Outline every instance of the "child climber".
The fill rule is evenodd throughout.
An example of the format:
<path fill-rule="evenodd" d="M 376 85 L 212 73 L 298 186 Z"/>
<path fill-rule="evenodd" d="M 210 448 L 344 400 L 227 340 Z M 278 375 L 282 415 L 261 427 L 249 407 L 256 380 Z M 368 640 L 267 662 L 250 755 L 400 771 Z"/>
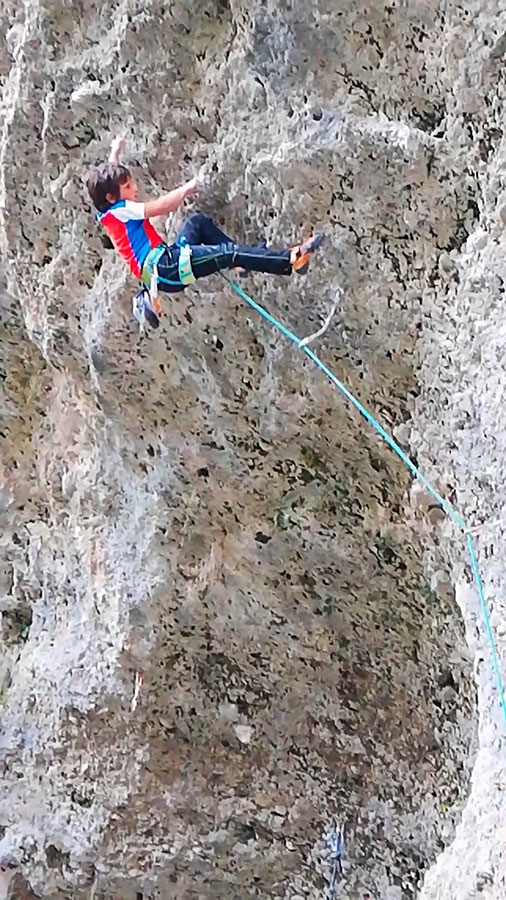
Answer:
<path fill-rule="evenodd" d="M 239 245 L 218 228 L 211 219 L 201 214 L 193 214 L 184 222 L 173 244 L 168 245 L 157 232 L 149 220 L 175 211 L 185 199 L 198 194 L 199 184 L 196 178 L 156 200 L 138 202 L 138 187 L 129 170 L 119 162 L 125 141 L 117 138 L 113 144 L 108 162 L 92 168 L 87 177 L 88 192 L 98 212 L 97 219 L 104 227 L 113 245 L 126 262 L 134 276 L 150 286 L 150 293 L 144 288 L 134 299 L 134 313 L 140 322 L 145 317 L 152 327 L 157 327 L 160 310 L 158 290 L 170 293 L 182 291 L 190 283 L 223 269 L 238 268 L 242 274 L 252 271 L 288 276 L 294 271 L 304 275 L 307 271 L 311 254 L 323 243 L 324 234 L 317 234 L 302 243 L 291 248 L 280 250 L 268 249 L 265 244 L 253 247 Z"/>

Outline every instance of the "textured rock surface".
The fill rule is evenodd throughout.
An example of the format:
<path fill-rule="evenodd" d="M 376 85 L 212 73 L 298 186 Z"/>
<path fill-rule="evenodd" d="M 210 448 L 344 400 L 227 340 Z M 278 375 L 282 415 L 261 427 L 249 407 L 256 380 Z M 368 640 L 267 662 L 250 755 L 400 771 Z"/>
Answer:
<path fill-rule="evenodd" d="M 4 261 L 1 538 L 2 657 L 0 858 L 3 896 L 118 900 L 177 897 L 323 897 L 329 870 L 322 836 L 334 820 L 347 822 L 346 878 L 336 896 L 359 900 L 504 897 L 504 742 L 485 641 L 459 538 L 414 499 L 406 471 L 313 368 L 215 279 L 168 306 L 163 329 L 141 342 L 128 323 L 132 284 L 115 256 L 102 250 L 81 184 L 86 167 L 107 153 L 107 132 L 127 130 L 132 166 L 146 191 L 166 188 L 203 168 L 209 185 L 201 204 L 241 240 L 291 241 L 304 223 L 329 223 L 329 251 L 306 280 L 252 279 L 253 294 L 301 335 L 315 331 L 339 289 L 344 291 L 339 314 L 318 348 L 327 363 L 419 459 L 473 524 L 502 514 L 503 394 L 504 149 L 502 135 L 506 18 L 491 2 L 398 4 L 211 2 L 67 4 L 4 4 L 1 21 L 0 235 Z M 504 641 L 503 574 L 497 529 L 483 532 L 480 549 L 500 652 Z"/>

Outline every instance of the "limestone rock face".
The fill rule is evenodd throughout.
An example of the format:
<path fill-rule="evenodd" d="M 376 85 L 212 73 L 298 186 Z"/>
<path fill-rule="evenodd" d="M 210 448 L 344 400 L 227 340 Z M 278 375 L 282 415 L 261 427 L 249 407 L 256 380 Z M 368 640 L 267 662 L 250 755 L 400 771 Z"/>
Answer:
<path fill-rule="evenodd" d="M 0 896 L 13 900 L 145 900 L 157 898 L 323 898 L 333 872 L 326 835 L 337 823 L 346 823 L 344 874 L 334 896 L 351 900 L 484 900 L 506 896 L 504 733 L 486 638 L 461 534 L 432 510 L 403 465 L 303 354 L 243 303 L 218 275 L 166 303 L 162 328 L 141 338 L 130 322 L 133 283 L 121 261 L 103 247 L 83 185 L 86 168 L 107 156 L 112 135 L 127 134 L 127 161 L 146 195 L 167 190 L 200 171 L 206 186 L 198 204 L 238 240 L 286 245 L 310 225 L 326 226 L 328 246 L 306 278 L 251 277 L 246 289 L 301 337 L 317 330 L 339 292 L 339 311 L 315 348 L 326 363 L 397 438 L 473 526 L 503 516 L 506 416 L 504 411 L 505 149 L 503 137 L 506 14 L 491 1 L 374 3 L 353 0 L 182 0 L 109 3 L 7 0 L 1 9 L 0 240 L 2 250 L 0 562 L 1 658 Z M 499 657 L 504 656 L 505 591 L 500 526 L 486 525 L 477 540 Z M 190 206 L 168 223 L 171 237 Z"/>

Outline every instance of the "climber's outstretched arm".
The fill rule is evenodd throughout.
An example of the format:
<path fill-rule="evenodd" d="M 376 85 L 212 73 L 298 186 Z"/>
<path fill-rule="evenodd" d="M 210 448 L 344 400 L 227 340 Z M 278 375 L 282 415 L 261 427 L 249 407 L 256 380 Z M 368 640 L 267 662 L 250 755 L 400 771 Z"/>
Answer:
<path fill-rule="evenodd" d="M 199 179 L 195 178 L 182 186 L 154 200 L 145 202 L 144 217 L 150 219 L 166 215 L 176 210 L 185 199 L 198 193 L 200 186 Z M 113 140 L 109 157 L 109 163 L 116 165 L 120 165 L 121 161 L 121 155 L 124 149 L 125 141 L 124 137 L 118 137 Z"/>
<path fill-rule="evenodd" d="M 197 177 L 182 186 L 155 200 L 145 202 L 145 218 L 151 218 L 166 215 L 176 210 L 185 198 L 193 196 L 197 194 L 200 186 Z"/>

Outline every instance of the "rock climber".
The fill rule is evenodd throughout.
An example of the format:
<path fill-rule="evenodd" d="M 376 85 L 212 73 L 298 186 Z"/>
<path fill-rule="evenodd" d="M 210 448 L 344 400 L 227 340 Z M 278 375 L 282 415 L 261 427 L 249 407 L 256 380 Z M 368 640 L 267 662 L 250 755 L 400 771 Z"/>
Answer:
<path fill-rule="evenodd" d="M 275 251 L 262 244 L 252 247 L 237 244 L 213 223 L 211 218 L 198 213 L 189 216 L 183 224 L 173 244 L 165 242 L 151 223 L 149 219 L 168 214 L 176 210 L 185 199 L 196 195 L 201 187 L 196 178 L 156 199 L 140 203 L 138 199 L 138 187 L 129 169 L 120 163 L 125 141 L 118 137 L 113 143 L 108 162 L 92 168 L 87 177 L 87 189 L 97 211 L 97 217 L 117 251 L 126 262 L 134 276 L 145 284 L 134 299 L 134 314 L 139 322 L 146 320 L 153 327 L 158 327 L 161 310 L 158 292 L 175 293 L 184 290 L 187 285 L 220 270 L 234 268 L 243 274 L 253 271 L 288 276 L 294 271 L 300 274 L 307 272 L 311 255 L 323 242 L 325 236 L 319 232 L 295 247 Z"/>

